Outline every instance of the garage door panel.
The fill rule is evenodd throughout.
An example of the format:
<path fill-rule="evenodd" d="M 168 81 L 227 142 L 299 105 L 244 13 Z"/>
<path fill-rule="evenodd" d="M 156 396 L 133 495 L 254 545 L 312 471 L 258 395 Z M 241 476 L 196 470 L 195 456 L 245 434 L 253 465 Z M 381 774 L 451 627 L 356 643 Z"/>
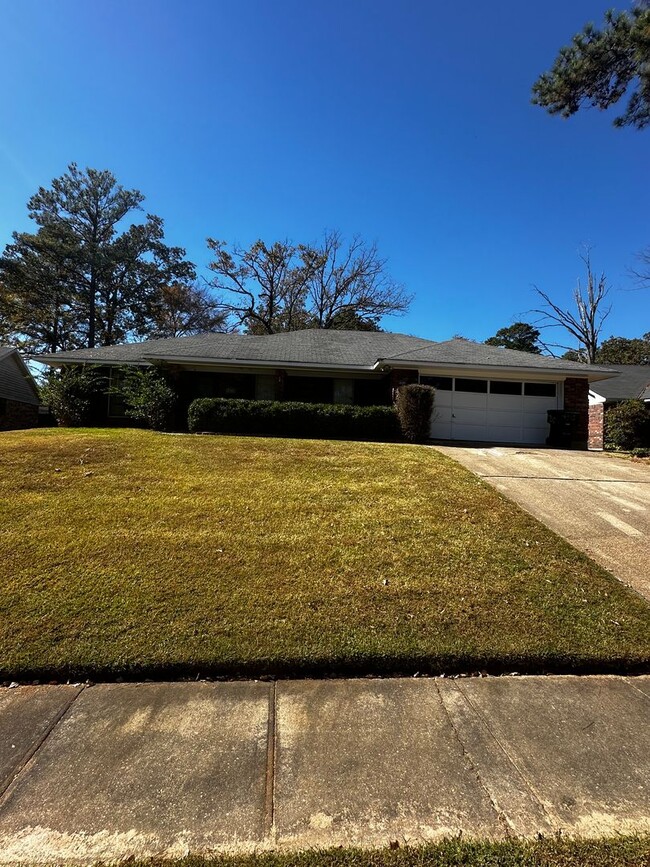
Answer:
<path fill-rule="evenodd" d="M 485 409 L 463 408 L 454 407 L 453 412 L 453 417 L 454 423 L 463 424 L 481 425 L 485 426 L 487 422 L 487 413 Z"/>
<path fill-rule="evenodd" d="M 488 428 L 489 439 L 496 442 L 523 442 L 523 436 L 521 426 L 516 427 L 495 425 Z"/>
<path fill-rule="evenodd" d="M 528 444 L 543 444 L 548 435 L 547 411 L 558 407 L 558 397 L 531 395 L 454 391 L 438 391 L 435 396 L 431 425 L 431 435 L 435 438 L 473 440 L 483 442 L 520 442 Z"/>
<path fill-rule="evenodd" d="M 488 426 L 511 426 L 522 427 L 522 415 L 521 411 L 494 410 L 491 405 L 487 412 L 487 422 Z"/>
<path fill-rule="evenodd" d="M 452 411 L 451 407 L 443 407 L 435 405 L 432 412 L 432 421 L 447 421 L 451 422 L 452 416 Z"/>
<path fill-rule="evenodd" d="M 430 434 L 433 439 L 452 439 L 452 392 L 436 392 L 433 409 L 431 417 Z"/>
<path fill-rule="evenodd" d="M 536 411 L 545 412 L 549 409 L 553 409 L 557 408 L 557 398 L 530 396 L 523 396 L 523 408 L 525 412 L 534 412 Z"/>
<path fill-rule="evenodd" d="M 522 435 L 522 442 L 529 444 L 544 444 L 548 435 L 548 425 L 544 428 L 524 428 Z"/>
<path fill-rule="evenodd" d="M 547 423 L 547 410 L 542 411 L 528 412 L 523 413 L 524 424 L 531 426 L 545 426 Z"/>
<path fill-rule="evenodd" d="M 487 409 L 488 394 L 460 392 L 453 392 L 453 405 L 455 409 L 473 408 L 480 409 Z"/>
<path fill-rule="evenodd" d="M 453 391 L 436 391 L 434 397 L 434 408 L 439 407 L 451 407 L 452 403 L 453 395 Z"/>
<path fill-rule="evenodd" d="M 451 418 L 447 421 L 441 421 L 435 420 L 431 422 L 430 435 L 432 439 L 452 439 L 452 427 Z"/>
<path fill-rule="evenodd" d="M 522 398 L 519 394 L 518 396 L 508 395 L 490 394 L 489 399 L 488 408 L 495 410 L 513 410 L 521 412 L 522 408 Z"/>

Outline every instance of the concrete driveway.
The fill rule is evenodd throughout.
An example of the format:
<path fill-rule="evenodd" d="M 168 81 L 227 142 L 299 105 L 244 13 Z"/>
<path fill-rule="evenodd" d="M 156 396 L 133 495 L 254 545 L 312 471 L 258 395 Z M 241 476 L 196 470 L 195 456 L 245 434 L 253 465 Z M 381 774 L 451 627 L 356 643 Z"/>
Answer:
<path fill-rule="evenodd" d="M 638 592 L 650 601 L 650 466 L 596 452 L 569 451 L 526 447 L 480 447 L 436 446 L 440 451 L 456 460 L 491 484 Z"/>

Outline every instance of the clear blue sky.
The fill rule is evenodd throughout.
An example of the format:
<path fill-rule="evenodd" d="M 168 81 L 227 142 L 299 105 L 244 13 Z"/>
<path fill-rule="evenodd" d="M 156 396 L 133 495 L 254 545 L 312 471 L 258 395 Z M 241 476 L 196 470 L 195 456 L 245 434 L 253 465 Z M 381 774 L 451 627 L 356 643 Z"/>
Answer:
<path fill-rule="evenodd" d="M 29 228 L 25 205 L 34 190 L 64 172 L 69 162 L 112 170 L 122 184 L 144 192 L 148 210 L 165 218 L 168 242 L 183 245 L 202 273 L 207 273 L 206 235 L 246 244 L 257 238 L 314 241 L 326 226 L 376 240 L 393 273 L 416 297 L 408 316 L 384 321 L 387 328 L 442 340 L 458 333 L 481 341 L 535 306 L 534 283 L 567 304 L 582 267 L 576 252 L 582 243 L 591 243 L 594 267 L 605 271 L 612 286 L 614 311 L 606 332 L 632 337 L 650 329 L 650 291 L 633 291 L 627 271 L 637 251 L 650 244 L 648 212 L 650 131 L 614 130 L 608 117 L 591 110 L 565 122 L 529 104 L 531 83 L 552 63 L 558 49 L 588 20 L 600 21 L 610 1 L 570 0 L 445 3 L 427 0 L 175 0 L 1 0 L 0 75 L 4 84 L 0 128 L 0 244 L 7 243 L 13 230 Z"/>

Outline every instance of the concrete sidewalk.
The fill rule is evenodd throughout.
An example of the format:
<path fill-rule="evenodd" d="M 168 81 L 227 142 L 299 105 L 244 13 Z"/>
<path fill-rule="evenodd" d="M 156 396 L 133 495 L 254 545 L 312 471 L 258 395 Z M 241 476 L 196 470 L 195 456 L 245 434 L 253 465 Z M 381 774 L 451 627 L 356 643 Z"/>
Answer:
<path fill-rule="evenodd" d="M 454 834 L 497 837 L 562 831 L 583 836 L 650 830 L 650 678 L 594 677 L 530 677 L 206 683 L 163 683 L 20 687 L 0 690 L 0 864 L 20 861 L 85 863 L 100 859 L 219 850 L 240 851 L 356 844 L 385 845 L 392 840 L 417 842 Z"/>

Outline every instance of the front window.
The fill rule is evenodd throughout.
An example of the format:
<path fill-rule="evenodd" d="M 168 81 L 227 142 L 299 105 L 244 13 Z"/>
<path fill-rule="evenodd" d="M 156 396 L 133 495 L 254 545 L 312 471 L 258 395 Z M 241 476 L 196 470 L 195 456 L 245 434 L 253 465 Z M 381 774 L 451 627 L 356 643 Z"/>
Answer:
<path fill-rule="evenodd" d="M 120 389 L 124 379 L 124 372 L 116 368 L 110 368 L 109 382 L 108 405 L 108 416 L 114 418 L 125 418 L 127 406 Z"/>
<path fill-rule="evenodd" d="M 274 375 L 260 374 L 256 376 L 255 387 L 255 398 L 258 400 L 263 400 L 274 401 L 276 398 L 276 378 Z"/>
<path fill-rule="evenodd" d="M 333 400 L 335 404 L 343 404 L 350 405 L 354 403 L 355 382 L 351 379 L 335 379 L 333 383 Z"/>

